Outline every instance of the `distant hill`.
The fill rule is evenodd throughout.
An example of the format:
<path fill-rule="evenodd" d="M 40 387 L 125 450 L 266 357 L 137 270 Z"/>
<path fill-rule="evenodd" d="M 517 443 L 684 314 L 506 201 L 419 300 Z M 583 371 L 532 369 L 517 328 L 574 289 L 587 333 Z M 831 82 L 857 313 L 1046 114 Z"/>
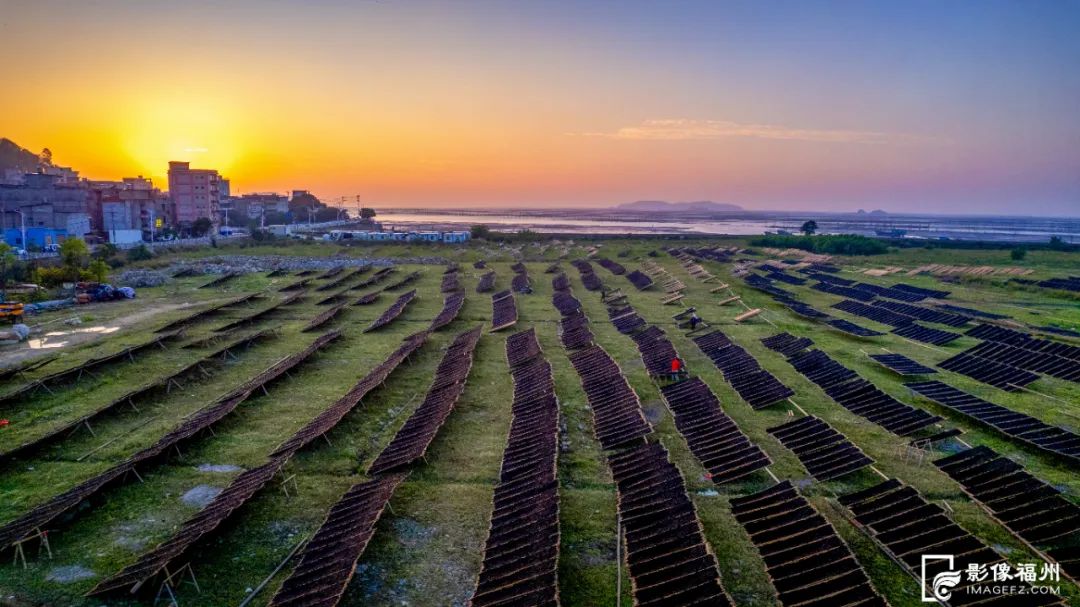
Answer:
<path fill-rule="evenodd" d="M 21 147 L 12 141 L 6 138 L 0 138 L 0 173 L 7 169 L 17 169 L 24 172 L 33 172 L 39 169 L 41 161 L 38 155 Z"/>
<path fill-rule="evenodd" d="M 698 213 L 731 212 L 744 211 L 741 207 L 731 204 L 708 201 L 676 202 L 643 200 L 616 205 L 615 209 L 626 211 L 652 212 L 675 213 Z"/>

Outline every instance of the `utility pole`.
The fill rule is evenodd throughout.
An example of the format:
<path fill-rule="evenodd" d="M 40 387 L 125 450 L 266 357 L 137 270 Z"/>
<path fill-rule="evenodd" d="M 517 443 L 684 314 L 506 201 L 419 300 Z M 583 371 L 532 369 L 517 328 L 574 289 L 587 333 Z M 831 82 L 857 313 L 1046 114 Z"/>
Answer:
<path fill-rule="evenodd" d="M 115 208 L 110 205 L 109 212 L 111 232 L 109 239 L 110 243 L 115 245 L 116 243 L 115 233 L 116 229 L 115 222 Z"/>
<path fill-rule="evenodd" d="M 150 242 L 150 246 L 152 249 L 155 239 L 155 214 L 152 205 L 149 209 L 150 231 L 151 238 Z"/>
<path fill-rule="evenodd" d="M 25 221 L 25 212 L 20 209 L 15 210 L 20 214 L 21 234 L 21 242 L 23 250 L 28 251 L 27 235 Z"/>

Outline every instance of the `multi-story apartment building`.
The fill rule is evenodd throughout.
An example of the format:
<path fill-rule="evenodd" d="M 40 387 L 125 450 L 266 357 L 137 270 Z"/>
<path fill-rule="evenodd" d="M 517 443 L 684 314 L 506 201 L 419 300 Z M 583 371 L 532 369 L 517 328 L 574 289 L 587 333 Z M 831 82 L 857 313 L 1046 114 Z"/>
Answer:
<path fill-rule="evenodd" d="M 169 183 L 169 195 L 173 208 L 173 217 L 180 228 L 190 227 L 199 218 L 209 218 L 215 225 L 219 223 L 219 214 L 222 191 L 227 191 L 227 185 L 222 185 L 224 180 L 215 169 L 192 169 L 189 162 L 171 161 L 169 165 L 168 179 Z"/>

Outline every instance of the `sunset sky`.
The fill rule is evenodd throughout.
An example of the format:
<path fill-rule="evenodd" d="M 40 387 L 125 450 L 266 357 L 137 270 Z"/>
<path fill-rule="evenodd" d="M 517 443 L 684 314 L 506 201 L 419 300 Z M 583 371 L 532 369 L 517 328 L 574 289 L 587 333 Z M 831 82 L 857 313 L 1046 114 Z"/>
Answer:
<path fill-rule="evenodd" d="M 641 199 L 713 200 L 755 209 L 836 210 L 883 208 L 890 211 L 1080 215 L 1080 2 L 1064 0 L 941 2 L 711 2 L 403 0 L 359 1 L 84 1 L 5 0 L 0 15 L 0 134 L 34 151 L 49 146 L 56 161 L 95 179 L 147 174 L 163 187 L 168 160 L 189 160 L 198 168 L 217 168 L 232 180 L 234 192 L 309 189 L 325 199 L 345 196 L 381 206 L 600 206 Z"/>

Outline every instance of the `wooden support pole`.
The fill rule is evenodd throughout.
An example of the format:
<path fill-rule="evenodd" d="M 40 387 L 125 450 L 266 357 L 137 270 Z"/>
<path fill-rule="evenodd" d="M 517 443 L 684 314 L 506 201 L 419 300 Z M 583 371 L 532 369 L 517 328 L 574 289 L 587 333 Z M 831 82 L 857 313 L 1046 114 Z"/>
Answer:
<path fill-rule="evenodd" d="M 889 480 L 889 477 L 883 473 L 874 466 L 872 465 L 871 464 L 868 468 L 879 475 L 880 476 L 885 480 Z"/>
<path fill-rule="evenodd" d="M 802 413 L 805 417 L 810 415 L 799 405 L 794 400 L 789 397 L 786 400 Z"/>
<path fill-rule="evenodd" d="M 251 602 L 298 552 L 307 542 L 307 538 L 303 537 L 290 551 L 282 561 L 271 571 L 269 575 L 258 584 L 244 599 L 237 607 L 247 607 Z"/>
<path fill-rule="evenodd" d="M 1024 391 L 1052 400 L 1066 404 L 1070 404 L 1069 402 L 1059 398 L 1036 391 L 1026 387 L 1010 383 L 1009 385 Z M 1063 411 L 1064 413 L 1069 414 L 1067 411 Z"/>
<path fill-rule="evenodd" d="M 28 568 L 23 548 L 23 541 L 19 541 L 19 542 L 15 544 L 15 552 L 13 560 L 13 565 L 16 564 L 21 560 L 24 569 Z"/>

